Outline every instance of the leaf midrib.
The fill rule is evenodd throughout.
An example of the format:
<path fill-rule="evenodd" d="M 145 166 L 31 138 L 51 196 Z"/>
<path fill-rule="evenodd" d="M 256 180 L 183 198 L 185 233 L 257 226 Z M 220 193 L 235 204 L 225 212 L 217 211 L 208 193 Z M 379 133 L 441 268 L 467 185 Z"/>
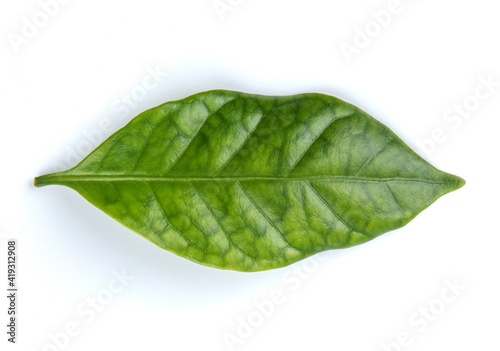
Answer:
<path fill-rule="evenodd" d="M 56 173 L 35 178 L 35 186 L 41 186 L 53 184 L 58 184 L 62 182 L 95 182 L 104 181 L 108 182 L 113 181 L 122 182 L 120 181 L 162 182 L 226 182 L 249 181 L 303 181 L 326 180 L 342 182 L 406 182 L 417 183 L 440 184 L 450 184 L 450 181 L 438 181 L 430 179 L 420 178 L 388 177 L 369 177 L 330 175 L 306 176 L 248 176 L 226 177 L 172 177 L 160 176 L 138 175 L 60 175 Z"/>

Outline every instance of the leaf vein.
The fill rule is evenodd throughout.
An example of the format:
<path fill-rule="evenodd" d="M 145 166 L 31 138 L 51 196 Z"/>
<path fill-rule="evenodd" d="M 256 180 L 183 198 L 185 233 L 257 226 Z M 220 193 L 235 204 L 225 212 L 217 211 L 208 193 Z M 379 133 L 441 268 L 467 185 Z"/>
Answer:
<path fill-rule="evenodd" d="M 162 213 L 164 219 L 167 226 L 165 229 L 171 228 L 173 230 L 186 240 L 187 243 L 192 246 L 204 253 L 206 253 L 206 249 L 200 247 L 195 243 L 187 236 L 172 225 L 173 224 L 169 221 L 164 209 L 155 192 L 151 186 L 148 182 L 145 182 L 151 191 L 154 200 L 155 200 L 159 207 Z"/>
<path fill-rule="evenodd" d="M 185 147 L 170 166 L 163 174 L 166 175 L 179 161 L 183 156 L 199 133 L 202 128 L 206 123 L 208 119 L 216 113 L 222 108 L 229 103 L 234 100 L 234 98 L 227 101 L 220 106 L 217 110 L 210 112 L 210 110 L 208 110 L 208 114 L 206 117 L 197 129 Z"/>
<path fill-rule="evenodd" d="M 346 115 L 340 116 L 333 116 L 331 121 L 324 127 L 312 141 L 310 144 L 305 150 L 299 157 L 296 161 L 285 174 L 286 175 L 290 174 L 303 158 L 310 150 L 311 148 L 314 144 L 326 131 L 335 121 L 351 116 L 354 112 L 351 112 Z M 320 111 L 331 107 L 336 103 L 334 102 L 333 102 L 323 107 Z"/>
<path fill-rule="evenodd" d="M 224 169 L 231 161 L 244 146 L 263 119 L 264 119 L 265 113 L 262 113 L 260 118 L 259 120 L 251 131 L 250 131 L 241 144 L 233 153 L 228 159 L 214 174 L 214 176 L 218 175 L 218 174 L 224 170 Z"/>
<path fill-rule="evenodd" d="M 334 216 L 346 226 L 349 230 L 354 232 L 354 229 L 339 215 L 337 213 L 330 204 L 327 203 L 327 202 L 312 185 L 309 181 L 304 181 L 306 184 L 314 193 L 318 198 L 331 212 Z"/>
<path fill-rule="evenodd" d="M 237 245 L 235 244 L 230 235 L 223 226 L 219 219 L 215 214 L 212 208 L 209 204 L 207 200 L 201 194 L 197 188 L 190 181 L 189 183 L 195 192 L 196 194 L 204 204 L 209 211 L 221 230 L 225 235 L 230 243 L 232 245 L 238 250 L 247 256 L 255 260 L 256 258 Z"/>
<path fill-rule="evenodd" d="M 261 214 L 266 220 L 270 226 L 274 228 L 274 229 L 279 235 L 282 239 L 285 244 L 291 248 L 292 248 L 298 251 L 302 251 L 295 247 L 290 244 L 287 240 L 284 235 L 279 229 L 270 219 L 266 213 L 264 211 L 247 192 L 239 181 L 235 182 L 240 188 L 243 193 L 253 205 Z"/>
<path fill-rule="evenodd" d="M 316 176 L 285 177 L 281 176 L 276 177 L 272 176 L 231 177 L 190 177 L 192 178 L 178 177 L 152 176 L 145 174 L 124 175 L 102 174 L 97 175 L 91 174 L 82 174 L 78 175 L 72 174 L 62 174 L 54 173 L 39 178 L 39 181 L 43 180 L 44 184 L 55 184 L 59 182 L 82 181 L 141 181 L 164 182 L 185 182 L 189 181 L 194 182 L 219 182 L 248 181 L 254 180 L 261 181 L 305 181 L 316 180 L 321 181 L 354 182 L 390 182 L 413 183 L 425 183 L 433 185 L 449 185 L 450 181 L 438 181 L 430 179 L 416 178 L 387 177 L 383 178 L 369 177 L 337 176 L 320 175 Z"/>
<path fill-rule="evenodd" d="M 404 214 L 402 207 L 397 199 L 394 194 L 388 183 L 384 183 L 386 186 L 390 194 L 397 206 L 403 218 L 405 217 Z"/>
<path fill-rule="evenodd" d="M 257 128 L 260 124 L 269 114 L 273 112 L 277 109 L 290 104 L 296 103 L 296 101 L 288 101 L 286 102 L 281 104 L 273 107 L 265 112 L 259 102 L 259 106 L 261 107 L 262 114 L 259 120 L 254 127 L 248 134 L 240 145 L 231 156 L 224 164 L 221 168 L 218 169 L 214 174 L 214 176 L 217 176 L 233 159 L 240 151 L 245 145 L 246 143 L 257 129 Z"/>
<path fill-rule="evenodd" d="M 134 172 L 138 165 L 143 154 L 150 142 L 151 136 L 153 135 L 154 131 L 154 125 L 150 124 L 152 127 L 149 133 L 147 139 L 146 137 L 144 143 L 139 152 L 136 160 L 134 163 L 133 167 L 131 169 L 130 173 Z"/>
<path fill-rule="evenodd" d="M 120 135 L 117 135 L 116 140 L 113 141 L 113 142 L 108 149 L 101 159 L 99 161 L 96 167 L 96 172 L 99 172 L 105 159 L 111 156 L 110 150 L 115 147 L 124 136 L 128 134 L 126 133 L 124 133 Z M 87 159 L 92 153 L 88 155 L 86 159 Z"/>
<path fill-rule="evenodd" d="M 355 176 L 358 176 L 361 172 L 363 170 L 380 154 L 382 153 L 393 140 L 391 139 L 389 139 L 380 150 L 379 150 L 368 158 L 358 170 L 355 174 Z"/>

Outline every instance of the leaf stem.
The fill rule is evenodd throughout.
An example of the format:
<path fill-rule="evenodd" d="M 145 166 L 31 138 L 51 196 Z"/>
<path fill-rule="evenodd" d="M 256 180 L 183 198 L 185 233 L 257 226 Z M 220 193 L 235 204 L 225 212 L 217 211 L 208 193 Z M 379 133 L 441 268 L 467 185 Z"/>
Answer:
<path fill-rule="evenodd" d="M 42 187 L 48 185 L 60 184 L 59 183 L 60 181 L 65 179 L 66 178 L 58 173 L 60 172 L 55 172 L 57 173 L 53 173 L 37 177 L 34 178 L 34 183 L 33 181 L 34 186 L 38 187 Z"/>

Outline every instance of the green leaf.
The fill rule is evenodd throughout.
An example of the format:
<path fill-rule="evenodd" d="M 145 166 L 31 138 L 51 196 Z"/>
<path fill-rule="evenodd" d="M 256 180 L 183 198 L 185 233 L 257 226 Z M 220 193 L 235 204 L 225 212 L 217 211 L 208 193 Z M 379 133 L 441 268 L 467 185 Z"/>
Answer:
<path fill-rule="evenodd" d="M 198 263 L 219 268 L 243 271 L 258 271 L 285 266 L 321 251 L 348 247 L 366 242 L 383 233 L 403 226 L 442 195 L 460 188 L 465 183 L 461 178 L 439 171 L 421 158 L 388 128 L 356 107 L 334 97 L 315 93 L 281 97 L 259 96 L 230 91 L 217 90 L 197 94 L 179 101 L 169 102 L 144 112 L 104 142 L 75 167 L 68 170 L 35 178 L 35 185 L 61 184 L 74 189 L 90 202 L 118 221 L 159 246 Z"/>

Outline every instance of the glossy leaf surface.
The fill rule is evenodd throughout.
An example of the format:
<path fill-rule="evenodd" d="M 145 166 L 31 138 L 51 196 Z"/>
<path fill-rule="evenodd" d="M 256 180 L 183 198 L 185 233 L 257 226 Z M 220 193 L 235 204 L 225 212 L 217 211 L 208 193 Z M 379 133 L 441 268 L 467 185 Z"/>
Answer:
<path fill-rule="evenodd" d="M 74 168 L 36 178 L 35 185 L 61 184 L 74 189 L 90 202 L 115 219 L 159 246 L 198 263 L 225 269 L 256 271 L 282 267 L 324 250 L 343 248 L 363 243 L 383 233 L 403 226 L 439 197 L 462 186 L 464 182 L 461 178 L 439 171 L 417 155 L 388 128 L 356 107 L 334 97 L 320 94 L 307 94 L 279 97 L 260 96 L 219 90 L 201 93 L 145 111 L 105 141 Z"/>

